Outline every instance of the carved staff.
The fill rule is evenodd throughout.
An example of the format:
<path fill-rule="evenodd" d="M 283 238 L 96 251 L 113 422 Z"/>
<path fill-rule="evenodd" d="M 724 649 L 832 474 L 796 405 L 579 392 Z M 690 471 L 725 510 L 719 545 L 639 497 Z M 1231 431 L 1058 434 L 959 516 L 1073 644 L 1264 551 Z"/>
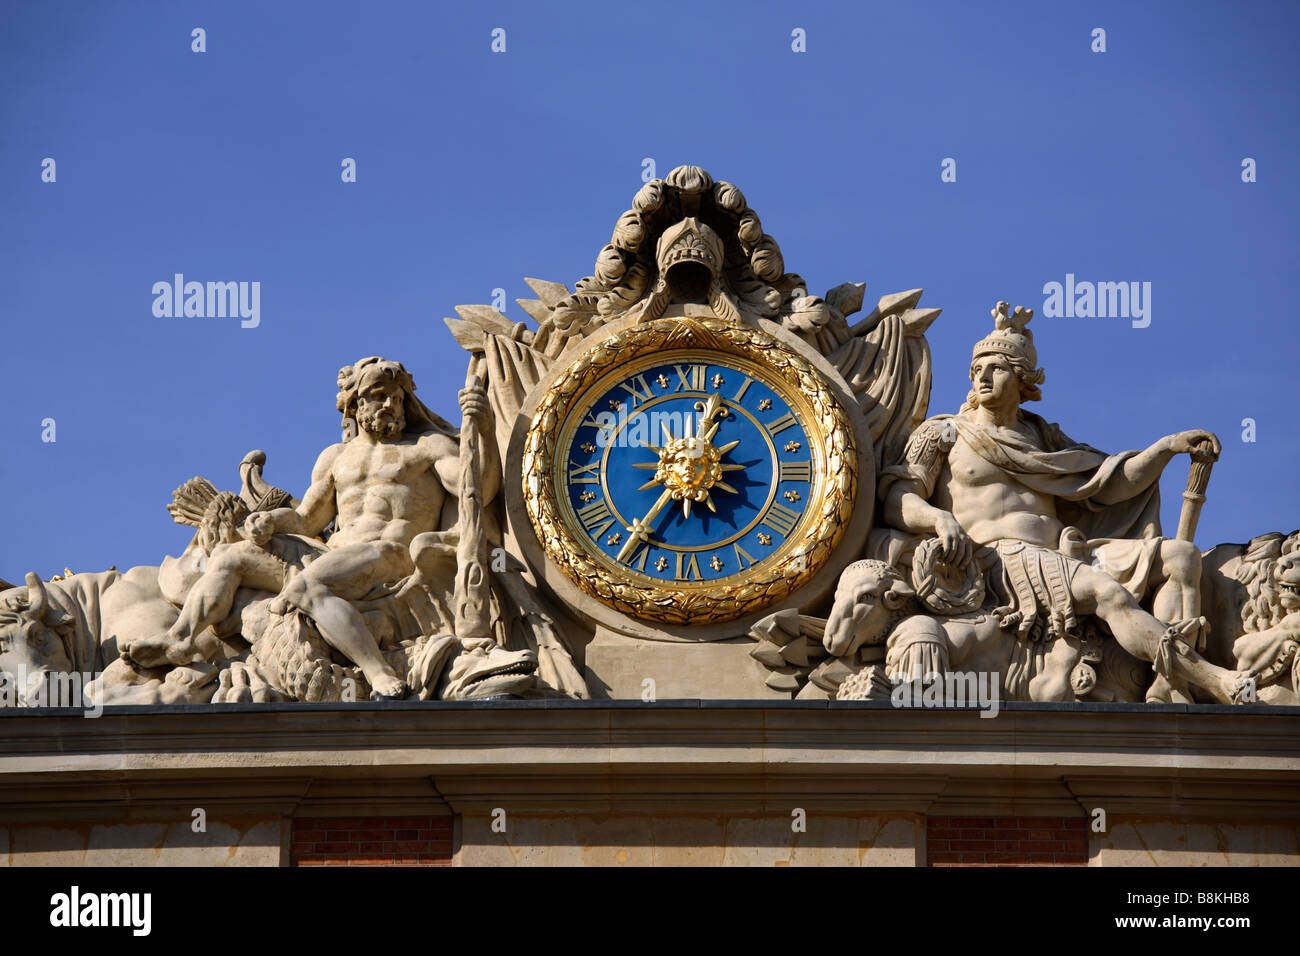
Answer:
<path fill-rule="evenodd" d="M 462 425 L 460 451 L 459 538 L 453 607 L 455 632 L 462 641 L 491 640 L 489 595 L 490 591 L 486 560 L 487 544 L 482 518 L 481 457 L 478 453 L 482 441 L 495 439 L 481 434 L 478 422 L 468 417 Z M 549 616 L 521 578 L 518 569 L 511 568 L 500 574 L 499 579 L 510 599 L 530 624 L 539 663 L 539 676 L 548 684 L 568 696 L 586 698 L 588 694 L 586 684 L 555 631 Z M 467 372 L 466 389 L 480 387 L 479 373 L 484 356 L 482 352 L 474 352 Z"/>
<path fill-rule="evenodd" d="M 489 586 L 486 569 L 486 555 L 487 545 L 482 516 L 483 505 L 481 489 L 481 456 L 479 452 L 483 438 L 477 418 L 465 415 L 460 436 L 459 459 L 460 466 L 459 509 L 460 536 L 457 551 L 457 567 L 453 600 L 455 633 L 463 642 L 491 640 L 489 609 Z M 474 354 L 471 358 L 465 385 L 466 390 L 477 389 L 482 385 L 478 374 L 482 354 Z"/>
<path fill-rule="evenodd" d="M 1187 487 L 1183 494 L 1183 501 L 1176 538 L 1192 543 L 1201 510 L 1206 498 L 1205 494 L 1214 461 L 1212 443 L 1207 440 L 1196 443 L 1196 452 L 1207 457 L 1200 461 L 1194 454 L 1190 466 Z"/>

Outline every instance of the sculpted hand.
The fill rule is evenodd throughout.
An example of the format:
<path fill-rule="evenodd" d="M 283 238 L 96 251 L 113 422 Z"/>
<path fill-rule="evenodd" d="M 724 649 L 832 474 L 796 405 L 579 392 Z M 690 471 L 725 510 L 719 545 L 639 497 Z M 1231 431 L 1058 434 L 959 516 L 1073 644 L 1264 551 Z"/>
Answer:
<path fill-rule="evenodd" d="M 952 514 L 945 512 L 935 521 L 935 532 L 941 543 L 941 555 L 946 562 L 962 567 L 968 563 L 975 550 L 974 542 L 970 539 Z"/>
<path fill-rule="evenodd" d="M 275 522 L 270 511 L 260 511 L 250 514 L 244 523 L 243 531 L 246 538 L 259 546 L 265 545 L 276 531 Z"/>
<path fill-rule="evenodd" d="M 482 386 L 471 387 L 458 391 L 458 398 L 461 410 L 466 419 L 473 418 L 481 422 L 485 421 L 490 416 L 491 412 L 486 391 Z"/>
<path fill-rule="evenodd" d="M 1171 450 L 1176 454 L 1189 453 L 1195 461 L 1217 461 L 1222 451 L 1222 447 L 1218 437 L 1208 430 L 1193 429 L 1168 436 L 1167 441 Z"/>

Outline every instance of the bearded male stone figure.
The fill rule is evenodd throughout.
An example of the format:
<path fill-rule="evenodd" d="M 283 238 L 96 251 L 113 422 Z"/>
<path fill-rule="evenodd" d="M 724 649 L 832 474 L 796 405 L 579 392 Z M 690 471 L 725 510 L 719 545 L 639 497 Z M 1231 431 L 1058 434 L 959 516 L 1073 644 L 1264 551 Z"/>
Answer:
<path fill-rule="evenodd" d="M 361 668 L 376 697 L 401 697 L 407 688 L 385 660 L 359 612 L 348 602 L 361 599 L 377 585 L 399 581 L 413 573 L 421 542 L 416 537 L 439 530 L 444 504 L 454 504 L 459 487 L 459 448 L 454 429 L 415 398 L 411 374 L 399 363 L 371 357 L 340 370 L 337 408 L 359 426 L 355 438 L 326 448 L 313 469 L 311 484 L 297 508 L 253 513 L 245 523 L 245 532 L 255 540 L 267 540 L 274 532 L 319 535 L 332 519 L 337 527 L 328 542 L 329 550 L 290 580 L 281 593 L 281 601 L 310 615 L 325 640 Z M 482 501 L 490 501 L 498 489 L 499 477 L 493 442 L 484 442 Z M 460 391 L 462 413 L 486 420 L 490 412 L 482 389 Z"/>
<path fill-rule="evenodd" d="M 279 593 L 276 609 L 281 613 L 296 607 L 313 619 L 323 639 L 362 669 L 375 697 L 401 697 L 407 689 L 385 658 L 358 610 L 349 602 L 362 600 L 378 586 L 399 583 L 413 574 L 423 552 L 436 546 L 436 533 L 444 524 L 444 506 L 456 507 L 460 481 L 460 450 L 456 430 L 415 398 L 413 378 L 400 363 L 369 356 L 339 371 L 337 409 L 357 428 L 354 436 L 326 449 L 315 463 L 310 485 L 298 507 L 254 512 L 243 521 L 242 535 L 249 545 L 218 551 L 187 598 L 176 626 L 161 642 L 140 642 L 130 653 L 148 664 L 179 663 L 205 656 L 199 640 L 205 628 L 225 618 L 241 585 Z M 275 533 L 319 537 L 332 520 L 336 526 L 323 552 L 294 575 L 260 551 Z M 483 448 L 481 501 L 490 501 L 500 486 L 494 443 L 485 441 Z M 485 422 L 490 414 L 485 392 L 480 387 L 459 392 L 462 413 Z"/>
<path fill-rule="evenodd" d="M 1042 396 L 1037 387 L 1045 380 L 1027 323 L 1034 313 L 998 302 L 995 330 L 974 347 L 970 374 L 973 388 L 960 414 L 931 417 L 912 434 L 903 463 L 883 470 L 881 489 L 888 524 L 911 534 L 935 534 L 943 561 L 962 568 L 973 560 L 990 572 L 1004 604 L 994 613 L 1026 643 L 1078 631 L 1078 618 L 1095 613 L 1129 654 L 1153 664 L 1158 676 L 1178 688 L 1194 683 L 1224 702 L 1234 700 L 1241 676 L 1206 662 L 1193 648 L 1205 620 L 1199 617 L 1200 554 L 1191 543 L 1159 537 L 1159 475 L 1175 454 L 1188 453 L 1198 458 L 1217 458 L 1220 444 L 1210 432 L 1195 430 L 1167 436 L 1143 451 L 1108 455 L 1069 439 L 1058 427 L 1019 407 Z M 1139 605 L 1139 599 L 1154 588 L 1153 616 Z"/>

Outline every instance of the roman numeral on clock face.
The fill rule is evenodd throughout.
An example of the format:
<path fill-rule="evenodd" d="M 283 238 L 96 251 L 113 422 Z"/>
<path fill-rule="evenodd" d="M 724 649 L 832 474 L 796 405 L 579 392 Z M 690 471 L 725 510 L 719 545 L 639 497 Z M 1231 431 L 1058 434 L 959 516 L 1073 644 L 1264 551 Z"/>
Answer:
<path fill-rule="evenodd" d="M 799 514 L 786 508 L 778 503 L 773 503 L 763 518 L 761 523 L 770 527 L 787 538 L 799 520 Z"/>
<path fill-rule="evenodd" d="M 593 537 L 599 539 L 615 522 L 606 500 L 603 498 L 576 511 L 577 516 L 584 527 Z"/>
<path fill-rule="evenodd" d="M 674 368 L 681 384 L 673 391 L 678 392 L 683 390 L 700 392 L 705 390 L 705 377 L 707 369 L 705 365 L 691 365 L 684 370 L 683 366 L 675 365 Z"/>
<path fill-rule="evenodd" d="M 693 553 L 679 552 L 676 557 L 676 580 L 687 580 L 688 573 L 693 580 L 703 580 L 698 565 L 697 555 Z"/>
<path fill-rule="evenodd" d="M 779 481 L 799 481 L 810 482 L 812 478 L 811 467 L 811 461 L 781 461 L 779 469 Z"/>
<path fill-rule="evenodd" d="M 628 392 L 632 397 L 634 407 L 649 401 L 653 394 L 651 387 L 643 375 L 638 375 L 631 379 L 631 385 L 626 382 L 620 383 L 620 387 Z"/>
<path fill-rule="evenodd" d="M 576 461 L 569 462 L 577 470 L 571 470 L 568 477 L 569 483 L 595 484 L 599 483 L 598 473 L 599 461 L 583 466 L 579 465 Z"/>
<path fill-rule="evenodd" d="M 770 434 L 774 435 L 783 430 L 797 424 L 797 421 L 792 413 L 787 412 L 786 414 L 775 420 L 767 424 L 767 429 Z"/>
<path fill-rule="evenodd" d="M 742 549 L 739 544 L 733 544 L 733 548 L 735 552 L 738 564 L 742 570 L 754 564 L 754 558 Z"/>
<path fill-rule="evenodd" d="M 645 571 L 648 555 L 651 549 L 651 545 L 647 543 L 642 545 L 639 550 L 630 557 L 628 562 L 629 566 L 635 566 L 638 571 L 643 572 Z"/>

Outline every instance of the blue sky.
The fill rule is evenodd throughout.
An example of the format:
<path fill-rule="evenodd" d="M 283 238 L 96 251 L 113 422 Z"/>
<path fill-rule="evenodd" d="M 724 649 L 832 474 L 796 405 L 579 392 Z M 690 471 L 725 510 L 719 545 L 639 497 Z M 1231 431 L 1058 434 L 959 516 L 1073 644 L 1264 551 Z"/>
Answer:
<path fill-rule="evenodd" d="M 1295 496 L 1300 424 L 1295 402 L 1300 188 L 1287 165 L 1300 155 L 1295 3 L 953 3 L 572 4 L 210 3 L 4 3 L 0 22 L 0 316 L 3 323 L 0 578 L 156 563 L 189 541 L 164 510 L 173 489 L 194 474 L 237 490 L 237 463 L 250 448 L 267 451 L 267 479 L 301 494 L 317 454 L 339 434 L 334 381 L 339 366 L 374 353 L 404 361 L 431 406 L 453 420 L 466 360 L 440 321 L 459 303 L 487 302 L 501 286 L 515 321 L 526 275 L 571 283 L 587 274 L 652 158 L 659 174 L 689 162 L 739 186 L 812 292 L 864 280 L 868 299 L 920 285 L 924 304 L 945 308 L 929 335 L 936 367 L 931 412 L 954 411 L 964 397 L 971 344 L 985 333 L 998 298 L 1032 307 L 1046 400 L 1030 407 L 1081 440 L 1110 451 L 1141 447 L 1174 430 L 1209 427 L 1224 440 L 1196 540 L 1203 547 L 1300 525 Z M 261 282 L 261 322 L 154 317 L 152 286 L 179 271 L 189 279 Z M 1151 326 L 1138 330 L 1125 319 L 1043 317 L 1044 283 L 1077 280 L 1151 282 Z M 1177 458 L 1163 480 L 1165 530 L 1173 534 L 1187 467 Z M 340 182 L 341 158 L 357 159 L 358 182 Z M 1241 182 L 1242 158 L 1256 159 L 1258 182 Z M 940 182 L 942 159 L 957 160 L 957 182 Z M 191 52 L 192 28 L 206 29 L 207 53 Z M 43 158 L 57 160 L 57 182 L 41 182 Z M 489 50 L 495 27 L 506 29 L 506 53 Z M 806 30 L 807 53 L 791 51 L 793 29 Z M 1106 29 L 1106 53 L 1090 50 L 1096 27 Z M 41 441 L 44 418 L 56 419 L 56 442 Z M 1244 418 L 1256 421 L 1256 441 L 1242 442 Z"/>

